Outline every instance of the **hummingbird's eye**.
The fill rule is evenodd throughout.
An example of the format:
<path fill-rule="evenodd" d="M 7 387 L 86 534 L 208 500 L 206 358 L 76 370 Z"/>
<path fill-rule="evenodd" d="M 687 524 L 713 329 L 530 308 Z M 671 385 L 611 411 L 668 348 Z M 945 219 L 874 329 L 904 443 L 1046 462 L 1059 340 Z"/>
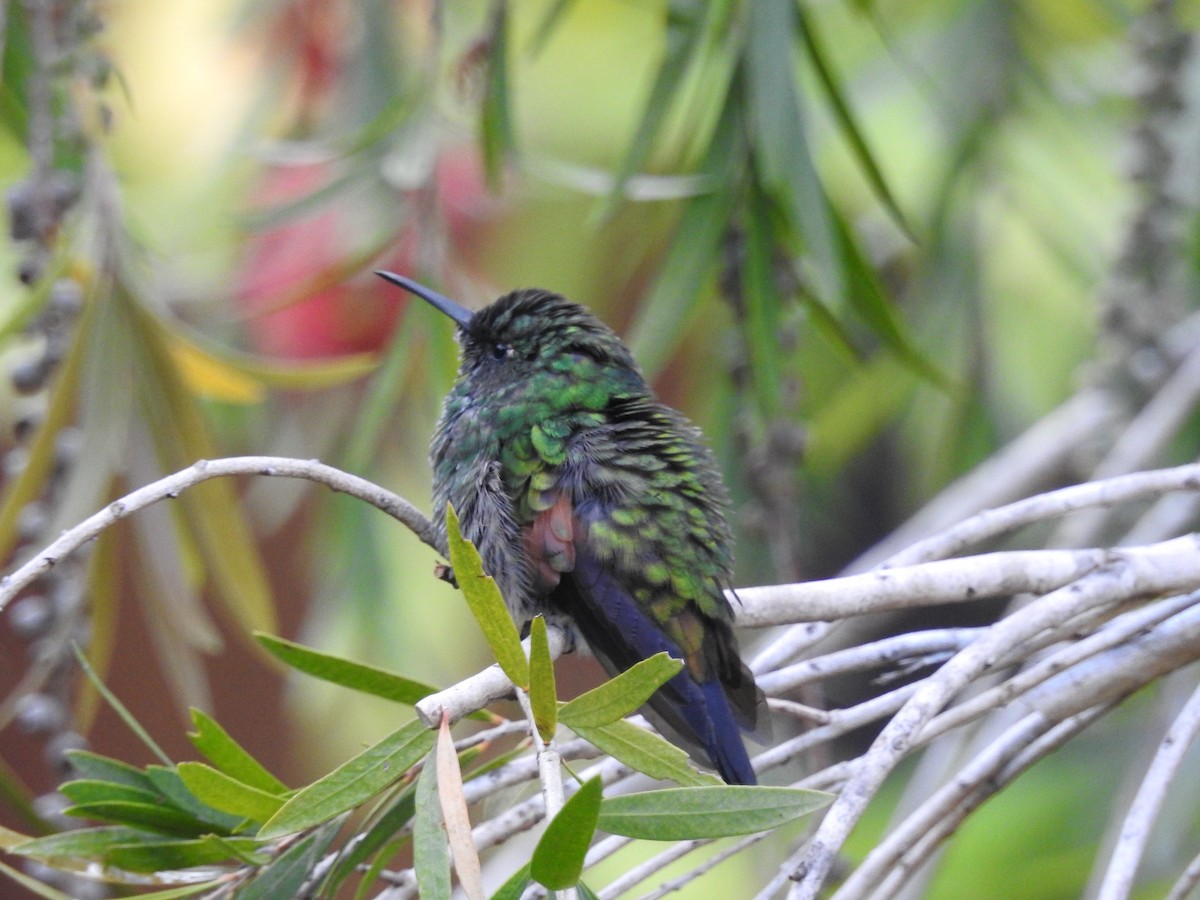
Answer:
<path fill-rule="evenodd" d="M 501 342 L 492 343 L 491 350 L 493 358 L 497 360 L 502 360 L 507 358 L 512 355 L 512 349 L 508 344 Z"/>

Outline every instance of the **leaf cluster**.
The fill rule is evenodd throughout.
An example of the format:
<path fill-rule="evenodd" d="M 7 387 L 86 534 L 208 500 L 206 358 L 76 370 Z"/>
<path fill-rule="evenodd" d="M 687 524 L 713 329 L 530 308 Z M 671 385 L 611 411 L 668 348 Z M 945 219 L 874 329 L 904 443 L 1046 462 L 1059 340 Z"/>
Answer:
<path fill-rule="evenodd" d="M 5 851 L 70 872 L 95 874 L 116 884 L 187 883 L 144 895 L 163 900 L 234 883 L 239 899 L 291 896 L 306 884 L 315 896 L 331 896 L 363 866 L 368 872 L 359 889 L 364 891 L 401 846 L 411 842 L 417 881 L 425 898 L 450 897 L 452 864 L 469 894 L 478 883 L 478 857 L 473 845 L 464 784 L 512 759 L 513 752 L 482 762 L 480 746 L 455 747 L 446 718 L 433 730 L 415 718 L 310 785 L 290 790 L 209 716 L 193 709 L 191 742 L 204 761 L 170 762 L 116 699 L 97 679 L 97 687 L 164 762 L 140 768 L 84 750 L 70 753 L 76 777 L 60 787 L 72 804 L 66 814 L 105 824 L 32 839 L 8 831 L 0 835 Z M 728 786 L 692 767 L 683 751 L 625 719 L 681 668 L 681 662 L 661 653 L 565 704 L 557 700 L 544 621 L 536 620 L 528 659 L 494 583 L 473 545 L 461 537 L 453 509 L 448 513 L 449 553 L 465 598 L 515 688 L 528 693 L 540 738 L 551 743 L 561 724 L 630 767 L 682 787 L 605 799 L 598 776 L 583 782 L 551 820 L 530 859 L 494 896 L 517 897 L 532 880 L 555 891 L 579 884 L 587 851 L 597 831 L 649 840 L 668 841 L 741 835 L 772 828 L 826 805 L 828 796 L 819 792 L 780 788 Z M 260 645 L 290 667 L 321 680 L 403 704 L 414 704 L 435 689 L 396 673 L 308 648 L 274 636 L 258 634 Z M 351 811 L 369 805 L 350 839 L 332 848 Z M 495 723 L 496 717 L 479 711 L 472 717 Z M 56 896 L 51 888 L 38 887 L 44 897 Z"/>

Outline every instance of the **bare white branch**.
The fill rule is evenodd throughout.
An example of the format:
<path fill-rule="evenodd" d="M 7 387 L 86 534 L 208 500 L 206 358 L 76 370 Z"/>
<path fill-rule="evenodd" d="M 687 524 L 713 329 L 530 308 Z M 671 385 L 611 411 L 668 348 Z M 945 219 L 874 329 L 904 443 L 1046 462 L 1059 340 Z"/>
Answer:
<path fill-rule="evenodd" d="M 1072 486 L 1037 495 L 998 508 L 985 510 L 939 533 L 912 545 L 888 558 L 887 566 L 905 566 L 951 556 L 983 541 L 995 538 L 1035 522 L 1061 517 L 1081 510 L 1110 507 L 1134 501 L 1182 492 L 1200 492 L 1200 465 L 1194 463 L 1173 468 L 1135 473 Z"/>
<path fill-rule="evenodd" d="M 816 898 L 844 842 L 889 773 L 910 750 L 921 729 L 973 678 L 993 667 L 997 659 L 1045 631 L 1093 609 L 1102 608 L 1141 595 L 1194 589 L 1200 582 L 1200 556 L 1196 537 L 1190 536 L 1147 548 L 1145 553 L 1129 556 L 1123 551 L 1115 552 L 1107 565 L 1017 611 L 992 626 L 985 635 L 952 658 L 933 676 L 927 679 L 882 730 L 824 818 L 802 861 L 802 873 L 791 895 L 797 898 Z"/>
<path fill-rule="evenodd" d="M 737 589 L 735 611 L 737 624 L 744 627 L 762 627 L 803 621 L 822 621 L 908 608 L 969 601 L 1017 593 L 1043 593 L 1057 589 L 1108 563 L 1109 550 L 1042 551 L 1001 552 L 966 558 L 941 561 L 819 581 Z"/>
<path fill-rule="evenodd" d="M 1130 896 L 1138 869 L 1154 824 L 1175 775 L 1200 731 L 1200 690 L 1196 690 L 1164 737 L 1146 773 L 1139 790 L 1125 818 L 1118 842 L 1095 900 L 1117 900 Z"/>
<path fill-rule="evenodd" d="M 160 501 L 177 497 L 183 491 L 214 478 L 241 475 L 254 475 L 306 479 L 366 501 L 404 524 L 421 540 L 444 555 L 444 543 L 438 531 L 424 515 L 405 499 L 367 480 L 316 461 L 264 456 L 248 456 L 199 461 L 189 467 L 129 493 L 63 533 L 47 547 L 0 581 L 0 611 L 19 593 L 52 568 L 63 558 L 96 537 L 106 529 L 136 512 Z"/>

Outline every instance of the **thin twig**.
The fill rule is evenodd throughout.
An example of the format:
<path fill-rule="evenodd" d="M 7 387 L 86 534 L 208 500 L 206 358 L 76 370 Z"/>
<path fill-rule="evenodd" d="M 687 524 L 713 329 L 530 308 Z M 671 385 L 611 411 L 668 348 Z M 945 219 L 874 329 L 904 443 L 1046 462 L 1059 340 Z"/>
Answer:
<path fill-rule="evenodd" d="M 1119 839 L 1095 900 L 1118 900 L 1129 896 L 1134 886 L 1137 869 L 1149 840 L 1152 828 L 1177 772 L 1200 731 L 1200 690 L 1196 690 L 1165 735 L 1146 773 L 1139 790 L 1125 818 Z"/>
<path fill-rule="evenodd" d="M 405 499 L 367 480 L 316 461 L 264 456 L 248 456 L 198 461 L 191 466 L 127 494 L 63 533 L 47 547 L 13 572 L 0 580 L 0 611 L 22 590 L 50 570 L 64 557 L 98 536 L 101 532 L 134 513 L 154 503 L 177 497 L 181 492 L 213 478 L 240 475 L 255 475 L 306 479 L 365 501 L 401 522 L 426 544 L 445 556 L 444 539 L 430 521 Z"/>
<path fill-rule="evenodd" d="M 1127 599 L 1161 578 L 1163 591 L 1194 585 L 1200 573 L 1196 538 L 1186 538 L 1171 542 L 1173 558 L 1114 559 L 1109 565 L 1017 611 L 988 630 L 987 634 L 952 658 L 933 677 L 926 679 L 902 709 L 890 720 L 864 756 L 860 767 L 829 810 L 805 855 L 794 896 L 808 900 L 816 897 L 830 872 L 844 841 L 889 773 L 908 752 L 921 729 L 974 677 L 990 669 L 996 658 L 1036 636 L 1040 632 L 1088 611 Z"/>

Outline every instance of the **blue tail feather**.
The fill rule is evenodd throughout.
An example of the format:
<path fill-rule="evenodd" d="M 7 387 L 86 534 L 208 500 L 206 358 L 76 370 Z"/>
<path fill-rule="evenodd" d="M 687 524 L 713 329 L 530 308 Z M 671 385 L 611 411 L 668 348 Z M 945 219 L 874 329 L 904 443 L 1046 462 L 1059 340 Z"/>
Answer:
<path fill-rule="evenodd" d="M 662 650 L 679 659 L 684 657 L 680 649 L 634 601 L 619 583 L 586 552 L 578 552 L 574 571 L 563 576 L 552 598 L 556 606 L 574 620 L 580 632 L 605 667 L 615 674 Z M 675 732 L 688 749 L 707 758 L 726 782 L 733 784 L 756 784 L 756 778 L 723 686 L 717 678 L 698 683 L 685 669 L 661 687 L 650 699 L 648 712 Z"/>

